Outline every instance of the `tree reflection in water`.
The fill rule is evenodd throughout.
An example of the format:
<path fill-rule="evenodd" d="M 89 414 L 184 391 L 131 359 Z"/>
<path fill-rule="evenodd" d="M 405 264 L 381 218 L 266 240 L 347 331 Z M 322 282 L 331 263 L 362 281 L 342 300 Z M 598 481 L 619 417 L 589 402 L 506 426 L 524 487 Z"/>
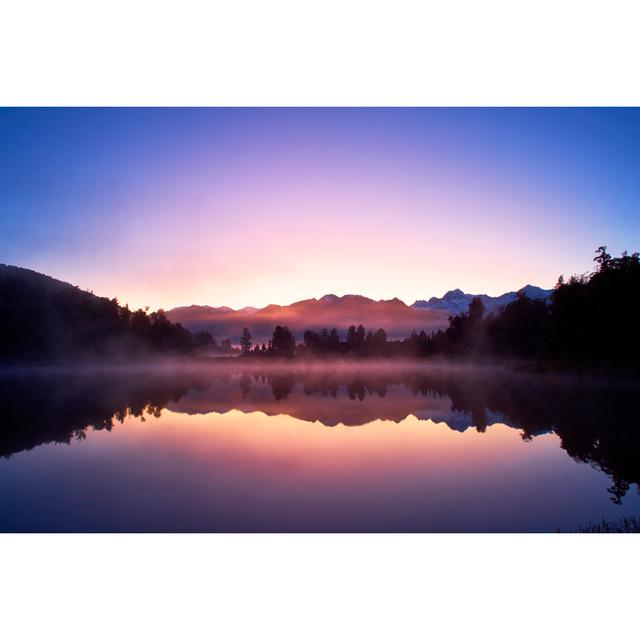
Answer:
<path fill-rule="evenodd" d="M 607 380 L 580 380 L 566 377 L 516 374 L 502 370 L 456 367 L 430 368 L 410 366 L 368 367 L 273 368 L 244 370 L 228 367 L 206 368 L 85 371 L 29 374 L 3 374 L 0 380 L 0 404 L 3 413 L 0 428 L 0 455 L 7 457 L 45 443 L 66 443 L 86 437 L 87 430 L 110 430 L 128 416 L 159 418 L 164 408 L 187 413 L 225 412 L 235 409 L 246 412 L 261 411 L 268 415 L 287 414 L 305 421 L 318 421 L 329 427 L 340 423 L 352 427 L 380 419 L 400 422 L 410 415 L 444 423 L 460 432 L 472 427 L 483 433 L 491 424 L 499 422 L 521 431 L 523 439 L 528 442 L 540 434 L 552 432 L 558 435 L 563 449 L 576 461 L 588 463 L 608 475 L 613 482 L 609 490 L 613 501 L 619 504 L 631 485 L 640 481 L 640 430 L 636 416 L 638 389 L 636 383 Z"/>

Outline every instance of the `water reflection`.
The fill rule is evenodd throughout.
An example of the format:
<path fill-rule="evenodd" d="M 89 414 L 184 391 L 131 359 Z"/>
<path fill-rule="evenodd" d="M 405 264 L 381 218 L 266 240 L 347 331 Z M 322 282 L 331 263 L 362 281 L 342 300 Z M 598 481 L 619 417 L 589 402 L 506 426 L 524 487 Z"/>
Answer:
<path fill-rule="evenodd" d="M 473 428 L 483 433 L 490 424 L 501 423 L 520 430 L 524 441 L 552 431 L 559 436 L 562 448 L 575 460 L 590 463 L 612 478 L 611 499 L 618 504 L 633 484 L 640 482 L 640 431 L 635 417 L 638 397 L 635 385 L 601 381 L 581 381 L 560 377 L 517 375 L 505 371 L 456 368 L 436 369 L 393 367 L 379 368 L 237 370 L 229 367 L 215 369 L 155 371 L 126 370 L 87 373 L 61 372 L 51 375 L 3 375 L 0 390 L 2 425 L 0 432 L 0 455 L 7 456 L 49 442 L 65 442 L 86 437 L 87 430 L 110 430 L 128 416 L 160 416 L 163 407 L 179 413 L 225 413 L 234 409 L 246 412 L 260 411 L 270 416 L 282 414 L 331 427 L 340 424 L 357 427 L 379 419 L 399 423 L 408 416 L 446 423 L 450 429 L 461 431 Z"/>

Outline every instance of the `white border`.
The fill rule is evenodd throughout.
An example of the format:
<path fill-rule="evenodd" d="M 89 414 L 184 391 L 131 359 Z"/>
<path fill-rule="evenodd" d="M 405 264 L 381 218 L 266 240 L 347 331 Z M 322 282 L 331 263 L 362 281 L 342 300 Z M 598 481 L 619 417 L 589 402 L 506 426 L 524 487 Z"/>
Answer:
<path fill-rule="evenodd" d="M 637 590 L 633 589 L 640 564 L 636 535 L 269 535 L 106 535 L 4 536 L 0 540 L 2 623 L 4 637 L 14 640 L 30 639 L 194 638 L 355 639 L 467 638 L 507 639 L 576 638 L 583 640 L 628 637 L 636 623 Z"/>
<path fill-rule="evenodd" d="M 0 6 L 0 105 L 318 105 L 640 105 L 638 2 L 537 1 L 359 2 L 250 1 L 222 2 L 112 0 L 108 2 L 19 0 Z M 512 535 L 440 535 L 70 536 L 2 535 L 0 539 L 2 630 L 6 638 L 211 638 L 372 638 L 580 638 L 626 637 L 635 628 L 636 586 L 639 565 L 638 536 Z"/>
<path fill-rule="evenodd" d="M 637 79 L 639 4 L 632 0 L 601 1 L 585 0 L 475 0 L 423 1 L 329 0 L 310 2 L 287 0 L 218 2 L 214 1 L 112 0 L 108 1 L 64 0 L 10 0 L 0 8 L 0 105 L 194 105 L 322 106 L 345 105 L 640 105 L 640 84 Z"/>

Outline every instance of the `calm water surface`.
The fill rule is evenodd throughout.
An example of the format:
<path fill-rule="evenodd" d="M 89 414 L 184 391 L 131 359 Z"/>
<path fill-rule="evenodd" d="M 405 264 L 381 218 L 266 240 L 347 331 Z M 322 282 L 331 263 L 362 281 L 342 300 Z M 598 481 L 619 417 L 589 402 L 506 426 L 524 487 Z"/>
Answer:
<path fill-rule="evenodd" d="M 638 389 L 631 385 L 516 374 L 494 369 L 357 366 L 244 369 L 231 362 L 220 366 L 95 369 L 2 373 L 0 381 L 0 531 L 281 531 L 392 532 L 541 531 L 572 530 L 593 521 L 640 514 L 640 430 L 637 417 Z"/>

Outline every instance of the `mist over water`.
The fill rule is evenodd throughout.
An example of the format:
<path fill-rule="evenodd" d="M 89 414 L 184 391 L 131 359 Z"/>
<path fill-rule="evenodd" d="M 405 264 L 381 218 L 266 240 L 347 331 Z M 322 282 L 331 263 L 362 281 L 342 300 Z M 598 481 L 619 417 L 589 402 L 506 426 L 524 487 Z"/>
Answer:
<path fill-rule="evenodd" d="M 253 363 L 230 360 L 217 363 L 191 364 L 181 361 L 141 365 L 12 369 L 0 371 L 0 456 L 0 529 L 4 531 L 538 531 L 573 530 L 592 521 L 639 514 L 640 433 L 637 427 L 637 384 L 614 381 L 516 373 L 498 367 L 430 366 L 408 362 Z"/>

